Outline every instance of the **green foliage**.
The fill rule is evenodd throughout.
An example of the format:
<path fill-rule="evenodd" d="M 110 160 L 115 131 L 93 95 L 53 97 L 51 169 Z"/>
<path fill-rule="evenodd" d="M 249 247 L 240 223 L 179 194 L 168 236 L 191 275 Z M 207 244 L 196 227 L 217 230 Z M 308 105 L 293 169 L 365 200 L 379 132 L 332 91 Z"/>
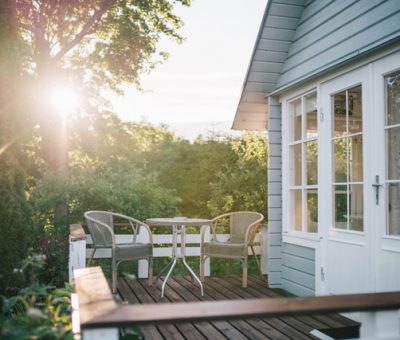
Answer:
<path fill-rule="evenodd" d="M 68 256 L 68 236 L 70 223 L 83 223 L 83 215 L 86 210 L 103 210 L 119 212 L 143 220 L 151 216 L 173 216 L 177 213 L 176 206 L 179 200 L 174 191 L 160 186 L 154 174 L 131 167 L 121 170 L 117 165 L 116 170 L 110 167 L 101 172 L 90 170 L 71 171 L 70 175 L 66 176 L 62 173 L 49 172 L 38 182 L 36 188 L 31 197 L 36 219 L 43 229 L 42 236 L 39 243 L 40 251 L 46 255 L 48 265 L 45 272 L 44 280 L 59 285 L 67 280 Z M 54 207 L 58 204 L 67 206 L 68 210 L 65 218 L 56 223 L 54 216 Z"/>
<path fill-rule="evenodd" d="M 107 87 L 118 91 L 118 86 L 123 82 L 139 84 L 139 75 L 150 70 L 159 62 L 165 58 L 166 53 L 157 49 L 157 44 L 162 37 L 169 37 L 180 42 L 183 38 L 177 33 L 182 24 L 180 18 L 173 13 L 174 7 L 177 3 L 187 6 L 191 2 L 187 0 L 162 0 L 140 1 L 135 0 L 53 1 L 35 1 L 29 2 L 18 0 L 16 6 L 18 25 L 27 44 L 31 46 L 30 53 L 26 55 L 29 67 L 43 79 L 56 69 L 72 69 L 74 74 L 90 82 L 93 87 Z"/>
<path fill-rule="evenodd" d="M 223 166 L 217 175 L 217 180 L 212 183 L 211 188 L 210 198 L 207 204 L 212 215 L 216 215 L 222 212 L 246 210 L 257 211 L 264 214 L 267 219 L 267 168 L 266 137 L 262 134 L 256 134 L 246 133 L 242 137 L 230 140 L 230 146 L 235 155 L 233 160 Z"/>
<path fill-rule="evenodd" d="M 58 289 L 42 284 L 37 280 L 38 276 L 38 269 L 42 268 L 44 264 L 44 256 L 32 254 L 21 262 L 21 266 L 13 276 L 21 276 L 27 286 L 17 294 L 11 297 L 1 297 L 0 324 L 0 337 L 6 339 L 73 339 L 71 320 L 71 310 L 70 297 L 72 290 L 70 286 L 63 289 Z"/>
<path fill-rule="evenodd" d="M 200 217 L 210 217 L 206 202 L 210 199 L 211 183 L 217 180 L 218 173 L 222 170 L 225 165 L 230 163 L 234 155 L 229 144 L 228 140 L 218 141 L 200 139 L 191 144 L 187 141 L 175 141 L 165 146 L 148 164 L 158 170 L 161 183 L 167 187 L 176 189 L 181 200 L 181 204 L 179 206 L 180 214 L 185 216 Z"/>
<path fill-rule="evenodd" d="M 30 218 L 31 212 L 25 196 L 26 178 L 25 168 L 27 164 L 24 159 L 23 144 L 20 134 L 24 130 L 25 120 L 18 104 L 23 96 L 23 92 L 18 83 L 22 60 L 22 46 L 18 38 L 14 22 L 14 2 L 9 0 L 0 2 L 0 43 L 2 47 L 0 51 L 0 172 L 0 284 L 0 293 L 12 294 L 17 287 L 17 282 L 12 282 L 10 274 L 15 266 L 26 254 L 31 238 L 35 233 Z M 15 98 L 11 103 L 9 98 Z"/>

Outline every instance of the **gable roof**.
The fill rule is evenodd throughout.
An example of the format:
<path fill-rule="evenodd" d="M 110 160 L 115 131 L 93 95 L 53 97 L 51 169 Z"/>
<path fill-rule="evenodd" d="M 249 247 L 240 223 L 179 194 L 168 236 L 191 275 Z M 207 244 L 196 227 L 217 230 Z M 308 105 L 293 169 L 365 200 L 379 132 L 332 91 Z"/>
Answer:
<path fill-rule="evenodd" d="M 350 0 L 346 1 L 324 0 L 269 0 L 247 73 L 232 129 L 267 130 L 267 96 L 272 93 L 276 93 L 340 66 L 389 44 L 400 42 L 400 0 Z"/>
<path fill-rule="evenodd" d="M 304 4 L 305 0 L 291 0 L 275 1 L 269 0 L 266 7 L 263 18 L 253 51 L 250 64 L 247 71 L 240 100 L 237 109 L 232 128 L 239 130 L 251 130 L 262 131 L 267 129 L 267 107 L 268 105 L 266 95 L 275 89 L 282 68 L 290 48 L 299 21 L 304 8 Z"/>

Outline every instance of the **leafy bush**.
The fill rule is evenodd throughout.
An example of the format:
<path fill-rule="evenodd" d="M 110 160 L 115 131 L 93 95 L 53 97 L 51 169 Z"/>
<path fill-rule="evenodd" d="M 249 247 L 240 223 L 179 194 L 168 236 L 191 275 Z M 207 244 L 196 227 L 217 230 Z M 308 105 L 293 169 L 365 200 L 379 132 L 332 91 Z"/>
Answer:
<path fill-rule="evenodd" d="M 32 194 L 31 200 L 34 208 L 34 218 L 43 229 L 38 245 L 38 251 L 46 255 L 47 261 L 46 269 L 42 274 L 42 281 L 60 286 L 67 280 L 68 258 L 68 236 L 70 223 L 84 223 L 84 212 L 90 210 L 105 210 L 119 212 L 143 220 L 151 216 L 173 216 L 177 214 L 176 204 L 180 201 L 174 190 L 162 188 L 158 183 L 155 175 L 131 167 L 131 168 L 118 171 L 111 169 L 101 172 L 85 171 L 73 172 L 67 177 L 61 173 L 49 172 L 38 182 L 36 188 Z M 66 205 L 68 212 L 62 220 L 55 221 L 55 206 Z"/>
<path fill-rule="evenodd" d="M 241 137 L 230 140 L 230 146 L 235 156 L 233 161 L 224 164 L 224 165 L 217 174 L 216 179 L 211 185 L 210 196 L 207 205 L 212 215 L 217 215 L 223 212 L 246 210 L 256 211 L 262 213 L 267 220 L 267 190 L 268 186 L 267 177 L 267 153 L 266 151 L 267 143 L 265 134 L 246 133 Z"/>
<path fill-rule="evenodd" d="M 21 263 L 21 267 L 16 270 L 14 275 L 17 279 L 26 281 L 27 287 L 21 290 L 17 295 L 10 297 L 1 297 L 0 322 L 0 337 L 7 339 L 73 339 L 72 333 L 70 295 L 72 291 L 71 286 L 64 289 L 56 289 L 38 282 L 38 270 L 44 266 L 44 261 L 45 257 L 42 255 L 30 255 Z"/>

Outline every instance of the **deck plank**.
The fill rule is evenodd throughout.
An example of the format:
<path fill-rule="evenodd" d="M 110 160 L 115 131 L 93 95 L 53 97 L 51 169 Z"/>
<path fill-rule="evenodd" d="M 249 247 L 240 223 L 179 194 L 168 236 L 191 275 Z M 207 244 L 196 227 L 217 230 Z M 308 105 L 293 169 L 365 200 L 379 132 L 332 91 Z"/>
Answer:
<path fill-rule="evenodd" d="M 314 328 L 318 329 L 334 327 L 339 327 L 354 326 L 358 325 L 358 323 L 343 316 L 339 314 L 327 314 L 325 315 L 301 316 L 295 317 L 298 319 Z M 279 293 L 275 292 L 266 287 L 266 282 L 262 281 L 259 277 L 252 277 L 250 284 L 253 288 L 253 286 L 258 287 L 255 289 L 261 289 L 265 290 L 270 291 L 272 295 L 278 297 L 284 295 L 283 291 Z M 237 281 L 239 279 L 237 276 L 232 278 Z"/>
<path fill-rule="evenodd" d="M 119 278 L 118 281 L 118 291 L 123 300 L 132 304 L 140 304 L 139 300 L 132 291 L 129 286 L 124 279 Z M 140 328 L 143 333 L 145 337 L 145 339 L 162 340 L 163 338 L 156 326 L 150 325 L 144 325 L 140 327 Z"/>
<path fill-rule="evenodd" d="M 175 287 L 175 289 L 179 290 L 180 294 L 183 297 L 183 301 L 209 301 L 214 300 L 205 293 L 204 297 L 199 297 L 199 295 L 194 292 L 197 288 L 191 282 L 181 278 L 176 277 L 171 279 L 171 286 Z M 211 323 L 218 331 L 224 333 L 224 338 L 233 339 L 248 339 L 240 330 L 235 327 L 235 321 L 231 322 L 223 321 L 218 321 Z"/>
<path fill-rule="evenodd" d="M 174 325 L 170 324 L 162 324 L 156 326 L 160 333 L 162 334 L 163 338 L 171 339 L 175 338 L 181 340 L 185 339 L 181 334 L 179 330 Z M 146 303 L 153 304 L 151 303 L 156 303 L 150 295 L 144 293 L 142 289 L 138 288 L 142 286 L 133 284 L 131 284 L 136 282 L 138 280 L 126 280 L 126 282 L 130 288 L 131 292 L 136 295 L 138 300 L 141 304 Z"/>
<path fill-rule="evenodd" d="M 287 316 L 289 317 L 283 317 L 279 319 L 302 332 L 303 333 L 309 335 L 310 331 L 314 329 L 325 328 L 329 328 L 330 325 L 322 322 L 313 316 L 299 316 L 293 317 Z M 266 295 L 273 297 L 281 297 L 282 295 L 266 287 L 266 284 L 257 277 L 255 277 L 248 286 L 245 291 L 252 292 L 253 297 L 261 298 L 266 297 Z M 237 284 L 241 284 L 240 278 L 234 277 L 229 278 Z"/>
<path fill-rule="evenodd" d="M 163 324 L 141 327 L 146 340 L 160 340 L 191 339 L 200 340 L 211 339 L 215 340 L 236 339 L 240 340 L 253 339 L 271 339 L 275 340 L 302 339 L 317 339 L 308 332 L 316 328 L 342 327 L 357 324 L 338 314 L 330 315 L 305 316 L 274 318 L 254 318 L 243 320 L 183 323 L 175 324 Z M 267 288 L 267 282 L 256 276 L 249 276 L 248 288 L 241 288 L 241 276 L 230 276 L 228 277 L 207 277 L 205 282 L 204 297 L 201 297 L 199 287 L 191 282 L 190 277 L 173 277 L 169 279 L 164 293 L 165 297 L 161 299 L 161 280 L 151 287 L 148 286 L 148 279 L 118 279 L 118 289 L 121 299 L 132 304 L 154 303 L 159 304 L 170 302 L 187 302 L 274 297 L 280 297 L 284 295 L 283 291 Z"/>
<path fill-rule="evenodd" d="M 161 298 L 161 292 L 156 285 L 149 287 L 147 282 L 141 282 L 138 280 L 129 280 L 128 282 L 132 289 L 139 294 L 140 298 L 147 303 L 158 303 L 173 302 L 167 298 Z M 195 340 L 203 340 L 205 339 L 197 329 L 190 323 L 181 323 L 177 325 L 168 325 L 171 327 L 168 329 L 172 330 L 176 329 L 179 333 L 173 332 L 172 337 L 174 339 L 186 339 L 185 335 L 190 334 L 191 338 Z M 167 291 L 170 293 L 170 290 Z M 162 325 L 158 326 L 161 327 Z"/>
<path fill-rule="evenodd" d="M 245 321 L 264 335 L 264 339 L 272 339 L 276 340 L 280 339 L 285 340 L 290 338 L 287 337 L 279 332 L 268 324 L 264 322 L 263 322 L 259 319 L 249 319 Z M 224 300 L 227 298 L 220 294 L 216 291 L 215 290 L 213 295 L 209 286 L 206 291 L 206 295 L 207 297 L 211 297 L 211 300 Z M 182 279 L 182 285 L 187 285 L 191 283 L 184 279 Z"/>
<path fill-rule="evenodd" d="M 266 297 L 264 296 L 255 296 L 250 294 L 247 288 L 243 288 L 234 281 L 231 279 L 224 279 L 217 277 L 212 277 L 206 282 L 224 295 L 229 299 L 236 299 L 241 298 L 243 299 L 259 297 Z M 309 334 L 310 329 L 308 329 L 304 332 L 299 330 L 288 324 L 279 318 L 271 318 L 267 319 L 261 319 L 266 323 L 276 329 L 279 333 L 283 334 L 292 339 L 314 339 L 316 338 Z"/>
<path fill-rule="evenodd" d="M 186 329 L 181 333 L 185 335 L 190 333 L 190 338 L 195 339 L 203 339 L 214 338 L 218 340 L 226 339 L 225 337 L 221 336 L 222 335 L 207 322 L 202 322 L 197 326 L 192 323 L 184 323 Z M 180 286 L 177 291 L 170 285 L 169 289 L 167 290 L 164 298 L 161 298 L 161 287 L 162 283 L 160 281 L 156 283 L 155 288 L 156 286 L 158 291 L 153 298 L 158 302 L 156 303 L 163 302 L 184 302 L 185 300 L 181 298 L 178 292 L 181 288 Z M 144 287 L 146 290 L 147 288 L 145 285 Z M 175 325 L 178 327 L 181 325 Z"/>

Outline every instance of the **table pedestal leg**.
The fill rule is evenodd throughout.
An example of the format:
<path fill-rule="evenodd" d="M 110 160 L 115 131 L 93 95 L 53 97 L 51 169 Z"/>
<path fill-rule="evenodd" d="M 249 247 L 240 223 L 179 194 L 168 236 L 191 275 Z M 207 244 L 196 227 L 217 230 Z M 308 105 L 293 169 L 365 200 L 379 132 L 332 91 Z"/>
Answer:
<path fill-rule="evenodd" d="M 203 289 L 203 285 L 201 281 L 197 276 L 192 269 L 188 264 L 186 261 L 185 257 L 186 253 L 186 246 L 185 248 L 186 243 L 186 239 L 185 226 L 182 226 L 181 233 L 181 253 L 182 261 L 184 265 L 189 272 L 192 278 L 192 283 L 194 278 L 194 280 L 196 280 L 200 287 L 201 291 L 201 296 L 204 296 Z"/>
<path fill-rule="evenodd" d="M 164 292 L 167 281 L 171 274 L 176 264 L 176 257 L 175 257 L 172 262 L 172 264 L 163 282 L 161 292 L 161 298 L 165 297 L 164 296 Z"/>

